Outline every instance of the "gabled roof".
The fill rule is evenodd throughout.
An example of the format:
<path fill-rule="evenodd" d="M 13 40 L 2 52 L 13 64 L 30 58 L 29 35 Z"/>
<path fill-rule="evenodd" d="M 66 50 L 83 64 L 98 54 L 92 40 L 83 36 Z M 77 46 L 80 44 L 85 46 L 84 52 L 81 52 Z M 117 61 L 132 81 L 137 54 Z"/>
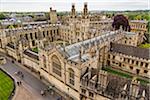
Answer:
<path fill-rule="evenodd" d="M 149 54 L 150 49 L 141 48 L 127 45 L 121 44 L 111 43 L 111 45 L 110 52 L 114 52 L 123 54 L 131 56 L 140 57 L 138 58 L 150 59 Z"/>

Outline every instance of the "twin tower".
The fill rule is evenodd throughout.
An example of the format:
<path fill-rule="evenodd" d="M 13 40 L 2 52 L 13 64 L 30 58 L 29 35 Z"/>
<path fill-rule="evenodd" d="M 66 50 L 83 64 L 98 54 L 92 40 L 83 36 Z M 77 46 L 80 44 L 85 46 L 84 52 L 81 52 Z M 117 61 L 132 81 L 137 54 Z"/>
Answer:
<path fill-rule="evenodd" d="M 84 6 L 82 16 L 83 18 L 87 18 L 88 16 L 88 12 L 87 3 L 84 3 Z M 73 18 L 77 17 L 76 16 L 75 4 L 72 4 L 71 13 L 71 17 Z"/>
<path fill-rule="evenodd" d="M 52 10 L 51 6 L 50 8 L 50 14 L 49 12 L 50 16 L 50 22 L 53 24 L 57 23 L 58 18 L 57 20 L 57 14 L 56 10 Z M 87 3 L 84 3 L 84 6 L 82 16 L 84 18 L 88 18 L 88 12 Z M 71 13 L 71 18 L 76 18 L 76 15 L 75 4 L 72 4 Z"/>

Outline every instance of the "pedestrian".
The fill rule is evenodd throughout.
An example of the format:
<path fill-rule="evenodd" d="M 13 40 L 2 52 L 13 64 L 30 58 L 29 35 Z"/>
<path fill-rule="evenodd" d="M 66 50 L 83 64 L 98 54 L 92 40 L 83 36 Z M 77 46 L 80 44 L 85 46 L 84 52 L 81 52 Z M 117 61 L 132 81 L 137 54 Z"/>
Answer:
<path fill-rule="evenodd" d="M 22 75 L 22 73 L 23 72 L 19 71 L 19 75 Z"/>
<path fill-rule="evenodd" d="M 44 96 L 44 92 L 45 91 L 41 90 L 41 95 Z"/>
<path fill-rule="evenodd" d="M 14 60 L 12 60 L 12 63 L 14 63 Z"/>
<path fill-rule="evenodd" d="M 21 71 L 18 71 L 18 75 L 22 74 L 21 73 Z"/>
<path fill-rule="evenodd" d="M 20 84 L 17 80 L 17 84 L 19 87 Z"/>
<path fill-rule="evenodd" d="M 13 73 L 16 75 L 18 75 L 18 72 Z"/>
<path fill-rule="evenodd" d="M 22 83 L 20 80 L 19 84 L 21 85 Z"/>

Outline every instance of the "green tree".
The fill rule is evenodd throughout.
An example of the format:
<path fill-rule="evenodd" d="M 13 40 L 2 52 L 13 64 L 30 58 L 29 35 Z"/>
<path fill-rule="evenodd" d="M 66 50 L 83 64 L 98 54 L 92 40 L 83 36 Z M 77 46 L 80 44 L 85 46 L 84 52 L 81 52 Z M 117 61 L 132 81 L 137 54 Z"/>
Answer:
<path fill-rule="evenodd" d="M 7 26 L 8 29 L 12 29 L 16 28 L 12 25 Z"/>
<path fill-rule="evenodd" d="M 0 20 L 5 19 L 7 17 L 2 13 L 0 13 Z"/>
<path fill-rule="evenodd" d="M 134 18 L 137 20 L 141 20 L 142 19 L 141 15 L 138 15 Z"/>
<path fill-rule="evenodd" d="M 128 14 L 128 18 L 131 20 L 135 20 L 136 15 L 134 14 Z"/>

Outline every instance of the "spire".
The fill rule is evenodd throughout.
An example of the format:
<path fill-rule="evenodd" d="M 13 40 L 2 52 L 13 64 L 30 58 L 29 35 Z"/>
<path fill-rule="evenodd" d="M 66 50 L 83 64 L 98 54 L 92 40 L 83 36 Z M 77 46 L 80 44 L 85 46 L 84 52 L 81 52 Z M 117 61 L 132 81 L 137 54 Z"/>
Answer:
<path fill-rule="evenodd" d="M 88 17 L 88 13 L 87 2 L 85 2 L 84 5 L 83 13 L 83 17 L 86 18 Z"/>
<path fill-rule="evenodd" d="M 127 84 L 126 83 L 123 89 L 124 90 L 128 89 L 127 88 Z"/>
<path fill-rule="evenodd" d="M 145 90 L 143 90 L 142 96 L 145 97 Z"/>
<path fill-rule="evenodd" d="M 71 17 L 75 17 L 76 15 L 75 4 L 73 2 L 71 12 Z"/>

